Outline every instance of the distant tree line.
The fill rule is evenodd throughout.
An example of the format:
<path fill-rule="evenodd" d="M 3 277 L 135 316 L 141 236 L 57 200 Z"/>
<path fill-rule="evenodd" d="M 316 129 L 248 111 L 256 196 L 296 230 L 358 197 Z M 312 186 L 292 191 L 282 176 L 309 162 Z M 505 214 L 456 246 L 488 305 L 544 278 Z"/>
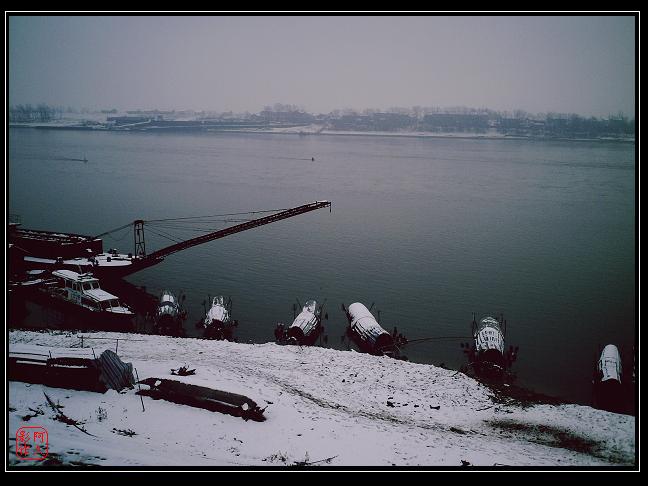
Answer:
<path fill-rule="evenodd" d="M 561 116 L 548 115 L 545 121 L 544 132 L 548 135 L 553 135 L 568 134 L 572 136 L 592 137 L 609 135 L 610 136 L 629 136 L 635 134 L 635 119 L 630 120 L 622 114 L 615 116 L 611 116 L 606 119 L 598 119 L 594 117 L 588 118 L 584 118 L 577 115 Z"/>
<path fill-rule="evenodd" d="M 635 120 L 627 118 L 622 112 L 605 118 L 585 117 L 574 114 L 549 113 L 543 114 L 531 114 L 523 110 L 507 111 L 497 111 L 485 108 L 476 109 L 460 106 L 447 108 L 414 106 L 410 108 L 394 107 L 384 110 L 370 108 L 360 111 L 349 108 L 334 110 L 326 114 L 313 115 L 298 105 L 276 103 L 266 106 L 257 114 L 246 113 L 242 114 L 210 112 L 142 110 L 126 112 L 127 116 L 112 116 L 109 121 L 119 121 L 125 124 L 141 121 L 134 117 L 146 116 L 157 123 L 173 123 L 177 117 L 181 117 L 187 125 L 189 119 L 207 121 L 211 123 L 222 122 L 243 126 L 251 124 L 258 128 L 315 124 L 327 129 L 345 131 L 427 132 L 446 133 L 497 133 L 509 136 L 552 138 L 585 138 L 632 137 L 635 133 Z M 31 122 L 48 122 L 61 118 L 64 113 L 78 113 L 75 109 L 41 103 L 37 105 L 25 104 L 11 106 L 9 110 L 10 122 L 26 123 Z M 117 109 L 109 109 L 100 111 L 106 114 L 117 115 Z M 90 112 L 85 107 L 80 113 Z"/>
<path fill-rule="evenodd" d="M 604 118 L 584 117 L 574 114 L 551 113 L 534 115 L 522 110 L 500 112 L 484 108 L 477 109 L 459 106 L 448 108 L 415 106 L 411 108 L 392 107 L 386 110 L 366 109 L 360 112 L 350 108 L 334 110 L 327 114 L 313 115 L 294 105 L 275 104 L 274 106 L 266 106 L 259 115 L 250 115 L 269 123 L 301 124 L 314 123 L 324 125 L 327 129 L 353 131 L 415 131 L 449 133 L 453 132 L 466 133 L 485 133 L 489 131 L 514 136 L 559 138 L 566 137 L 598 138 L 603 137 L 629 137 L 635 134 L 635 120 L 627 117 L 621 113 Z"/>
<path fill-rule="evenodd" d="M 336 130 L 375 131 L 412 131 L 446 133 L 478 133 L 495 132 L 506 135 L 515 136 L 557 138 L 564 137 L 579 138 L 628 137 L 635 136 L 635 119 L 629 119 L 621 114 L 604 118 L 591 117 L 587 118 L 572 114 L 568 115 L 551 113 L 546 115 L 531 115 L 522 111 L 510 113 L 486 110 L 478 111 L 447 112 L 422 110 L 416 115 L 393 111 L 387 112 L 364 111 L 359 113 L 345 111 L 325 116 L 323 120 L 329 128 Z"/>
<path fill-rule="evenodd" d="M 30 104 L 22 104 L 9 106 L 9 118 L 10 122 L 47 122 L 62 118 L 62 114 L 67 110 L 60 106 L 50 106 L 44 103 L 39 103 L 38 105 L 34 106 Z"/>

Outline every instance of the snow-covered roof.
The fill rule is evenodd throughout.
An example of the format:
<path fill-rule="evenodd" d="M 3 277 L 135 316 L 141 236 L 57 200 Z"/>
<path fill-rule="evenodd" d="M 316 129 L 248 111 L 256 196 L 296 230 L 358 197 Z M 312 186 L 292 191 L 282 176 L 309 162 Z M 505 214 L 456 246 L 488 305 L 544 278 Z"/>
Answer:
<path fill-rule="evenodd" d="M 56 259 L 51 259 L 35 257 L 25 256 L 24 261 L 32 263 L 40 263 L 52 265 L 52 264 L 56 263 Z"/>
<path fill-rule="evenodd" d="M 317 318 L 314 313 L 308 310 L 304 310 L 299 314 L 297 316 L 294 320 L 290 327 L 298 327 L 302 329 L 306 335 L 307 328 L 314 326 L 317 322 Z"/>
<path fill-rule="evenodd" d="M 498 320 L 490 316 L 489 316 L 482 318 L 479 322 L 477 326 L 478 331 L 485 327 L 491 327 L 501 331 L 500 324 Z"/>
<path fill-rule="evenodd" d="M 166 290 L 161 293 L 160 301 L 160 305 L 170 304 L 171 305 L 177 305 L 177 299 L 174 294 L 169 291 Z"/>
<path fill-rule="evenodd" d="M 374 316 L 371 313 L 362 303 L 351 303 L 348 308 L 348 312 L 352 319 L 357 320 L 364 318 L 371 319 L 375 320 Z"/>
<path fill-rule="evenodd" d="M 132 265 L 132 259 L 125 255 L 121 254 L 117 256 L 109 254 L 99 254 L 91 259 L 84 257 L 78 257 L 63 260 L 63 263 L 67 265 L 78 265 L 84 267 L 93 266 L 95 260 L 101 266 L 111 267 L 127 266 Z M 35 257 L 25 256 L 24 259 L 26 262 L 47 264 L 52 265 L 56 263 L 56 259 L 51 259 Z M 111 261 L 107 261 L 109 257 Z"/>
<path fill-rule="evenodd" d="M 103 253 L 95 256 L 94 258 L 100 266 L 128 266 L 132 264 L 132 259 L 127 256 L 129 255 L 120 254 L 116 254 Z M 84 263 L 79 263 L 79 264 L 86 265 L 92 265 L 93 263 L 90 259 L 86 258 L 76 258 L 71 260 L 65 260 L 64 263 L 69 264 L 74 264 L 80 261 Z"/>
<path fill-rule="evenodd" d="M 52 275 L 74 281 L 79 282 L 95 282 L 99 280 L 90 274 L 82 273 L 75 272 L 70 270 L 57 270 L 52 272 Z"/>
<path fill-rule="evenodd" d="M 104 310 L 108 312 L 115 314 L 123 314 L 134 315 L 133 311 L 129 308 L 123 305 L 119 305 L 119 306 L 110 307 Z"/>
<path fill-rule="evenodd" d="M 315 300 L 309 300 L 304 305 L 301 312 L 296 317 L 290 327 L 297 327 L 301 328 L 306 335 L 306 331 L 317 323 L 317 317 L 315 314 L 317 305 Z"/>
<path fill-rule="evenodd" d="M 223 297 L 215 297 L 212 303 L 212 307 L 208 310 L 207 315 L 205 319 L 205 324 L 209 324 L 214 321 L 218 321 L 226 324 L 229 320 L 229 314 L 226 308 L 223 303 Z"/>
<path fill-rule="evenodd" d="M 375 340 L 380 334 L 385 334 L 389 335 L 378 323 L 369 310 L 362 303 L 354 303 L 348 306 L 348 312 L 351 319 L 351 327 L 356 328 L 362 333 Z"/>
<path fill-rule="evenodd" d="M 118 297 L 111 294 L 102 289 L 91 289 L 89 290 L 84 290 L 83 294 L 88 296 L 97 301 L 105 301 L 114 299 L 118 299 Z"/>
<path fill-rule="evenodd" d="M 310 301 L 306 301 L 303 307 L 303 311 L 309 311 L 309 312 L 314 314 L 316 312 L 316 308 L 317 304 L 315 300 L 308 300 Z"/>

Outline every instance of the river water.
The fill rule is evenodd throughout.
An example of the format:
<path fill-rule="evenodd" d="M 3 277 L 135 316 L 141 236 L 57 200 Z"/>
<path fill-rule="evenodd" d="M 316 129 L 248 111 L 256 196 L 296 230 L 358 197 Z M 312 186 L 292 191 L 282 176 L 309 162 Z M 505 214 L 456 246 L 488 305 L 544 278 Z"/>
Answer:
<path fill-rule="evenodd" d="M 408 339 L 469 336 L 473 311 L 478 317 L 503 313 L 508 323 L 507 343 L 521 347 L 514 367 L 521 385 L 586 404 L 591 400 L 590 378 L 600 345 L 617 344 L 628 370 L 632 363 L 636 324 L 635 145 L 626 143 L 315 135 L 210 133 L 133 133 L 24 129 L 8 130 L 8 212 L 21 215 L 23 227 L 95 235 L 138 219 L 148 220 L 291 207 L 318 200 L 332 200 L 332 210 L 319 210 L 221 239 L 171 255 L 163 263 L 128 277 L 130 282 L 156 293 L 165 288 L 185 292 L 189 331 L 204 312 L 202 303 L 210 295 L 231 295 L 239 342 L 272 342 L 276 322 L 292 322 L 294 301 L 326 300 L 328 347 L 347 348 L 341 341 L 347 322 L 339 304 L 359 301 L 380 311 L 382 326 L 391 331 L 395 325 Z M 465 360 L 457 339 L 440 339 L 409 345 L 405 351 L 410 360 L 458 368 Z M 173 243 L 167 239 L 197 236 L 196 232 L 170 233 L 167 227 L 162 234 L 145 233 L 148 252 Z M 126 229 L 104 238 L 104 249 L 115 247 L 124 252 L 133 252 L 132 230 Z"/>

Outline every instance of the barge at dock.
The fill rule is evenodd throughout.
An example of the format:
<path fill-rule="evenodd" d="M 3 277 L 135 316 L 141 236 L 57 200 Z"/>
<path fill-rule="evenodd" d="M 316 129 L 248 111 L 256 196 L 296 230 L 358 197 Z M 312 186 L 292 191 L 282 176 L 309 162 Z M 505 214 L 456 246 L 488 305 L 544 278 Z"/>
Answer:
<path fill-rule="evenodd" d="M 317 201 L 296 207 L 280 210 L 255 211 L 225 215 L 215 215 L 220 217 L 237 215 L 263 213 L 275 213 L 248 221 L 179 242 L 147 254 L 144 231 L 146 225 L 154 225 L 161 222 L 138 220 L 94 237 L 29 230 L 18 230 L 16 223 L 12 225 L 10 242 L 15 249 L 12 260 L 12 266 L 22 266 L 26 269 L 66 269 L 90 272 L 103 279 L 119 279 L 162 262 L 169 255 L 210 241 L 326 207 L 331 207 L 330 201 Z M 119 253 L 115 248 L 103 253 L 101 236 L 133 227 L 134 252 L 125 254 Z M 176 218 L 188 225 L 192 220 L 204 225 L 206 217 Z M 162 220 L 167 224 L 171 220 Z M 19 269 L 13 268 L 14 273 Z"/>
<path fill-rule="evenodd" d="M 20 223 L 9 223 L 9 243 L 28 255 L 32 255 L 47 259 L 51 259 L 62 258 L 66 259 L 83 256 L 87 257 L 94 254 L 99 254 L 103 252 L 102 240 L 96 237 L 67 233 L 26 229 L 20 228 Z"/>

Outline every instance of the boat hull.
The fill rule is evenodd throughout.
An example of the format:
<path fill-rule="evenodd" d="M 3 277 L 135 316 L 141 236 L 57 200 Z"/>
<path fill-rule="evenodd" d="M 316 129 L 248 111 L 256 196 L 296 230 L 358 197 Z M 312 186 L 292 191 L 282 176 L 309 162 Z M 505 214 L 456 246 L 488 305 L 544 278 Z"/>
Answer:
<path fill-rule="evenodd" d="M 234 326 L 231 322 L 225 323 L 218 321 L 212 321 L 209 325 L 205 325 L 204 337 L 208 339 L 223 340 L 233 341 Z"/>
<path fill-rule="evenodd" d="M 351 339 L 355 342 L 362 351 L 376 355 L 387 355 L 391 357 L 397 357 L 397 350 L 395 345 L 393 336 L 386 331 L 380 326 L 371 313 L 362 303 L 354 303 L 348 306 L 347 314 L 347 318 L 349 322 L 349 327 L 347 333 Z"/>
<path fill-rule="evenodd" d="M 322 327 L 318 320 L 317 323 L 312 327 L 305 333 L 302 327 L 295 326 L 291 326 L 288 330 L 288 344 L 309 345 L 309 346 L 314 344 L 323 331 Z"/>
<path fill-rule="evenodd" d="M 177 337 L 181 337 L 185 334 L 183 326 L 183 322 L 180 316 L 162 315 L 164 316 L 157 317 L 155 323 L 155 333 L 163 335 Z"/>
<path fill-rule="evenodd" d="M 323 331 L 320 318 L 321 308 L 318 312 L 316 301 L 312 300 L 306 302 L 301 312 L 294 320 L 292 324 L 287 331 L 287 343 L 301 345 L 313 345 Z"/>
<path fill-rule="evenodd" d="M 134 314 L 126 314 L 103 311 L 94 311 L 63 299 L 63 298 L 43 288 L 25 289 L 23 297 L 47 308 L 51 308 L 60 312 L 62 316 L 62 322 L 59 322 L 58 326 L 66 329 L 72 329 L 112 331 L 131 331 L 135 330 L 135 318 Z"/>
<path fill-rule="evenodd" d="M 31 255 L 37 255 L 44 258 L 55 258 L 59 257 L 66 258 L 83 257 L 87 256 L 91 253 L 96 254 L 103 252 L 103 245 L 101 239 L 83 235 L 46 231 L 25 229 L 14 227 L 10 227 L 9 236 L 9 242 Z"/>

